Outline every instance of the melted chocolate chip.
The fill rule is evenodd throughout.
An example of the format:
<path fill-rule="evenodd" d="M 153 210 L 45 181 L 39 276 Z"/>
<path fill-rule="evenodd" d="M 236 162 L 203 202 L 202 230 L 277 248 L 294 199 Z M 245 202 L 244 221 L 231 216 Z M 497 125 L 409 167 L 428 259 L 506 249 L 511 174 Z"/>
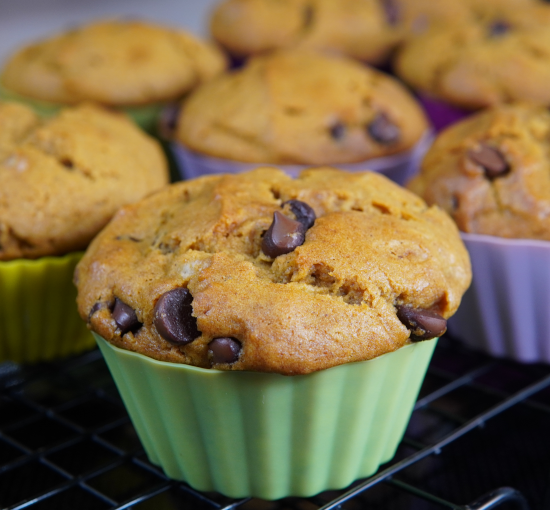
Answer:
<path fill-rule="evenodd" d="M 273 221 L 269 228 L 266 232 L 262 241 L 262 251 L 269 257 L 274 258 L 280 255 L 292 252 L 296 248 L 304 243 L 305 239 L 305 231 L 301 222 L 293 220 L 276 211 L 273 217 Z"/>
<path fill-rule="evenodd" d="M 501 152 L 485 144 L 481 144 L 478 148 L 468 150 L 467 157 L 476 164 L 480 165 L 484 170 L 487 178 L 492 179 L 502 176 L 508 173 L 510 169 L 508 164 Z"/>
<path fill-rule="evenodd" d="M 197 320 L 192 314 L 192 302 L 193 298 L 190 292 L 185 288 L 177 288 L 163 294 L 156 303 L 154 310 L 154 324 L 159 334 L 166 340 L 177 345 L 184 345 L 190 343 L 201 335 L 197 327 Z"/>
<path fill-rule="evenodd" d="M 378 113 L 367 127 L 367 130 L 370 136 L 377 142 L 384 145 L 389 145 L 398 141 L 400 137 L 400 128 L 392 122 L 385 113 Z"/>
<path fill-rule="evenodd" d="M 492 22 L 489 28 L 489 37 L 501 37 L 507 34 L 512 28 L 510 24 L 505 21 L 499 20 Z"/>
<path fill-rule="evenodd" d="M 142 326 L 142 323 L 140 323 L 133 308 L 132 308 L 118 298 L 115 298 L 115 304 L 112 313 L 113 318 L 122 335 L 130 331 L 134 332 Z"/>
<path fill-rule="evenodd" d="M 446 331 L 447 321 L 437 313 L 427 310 L 417 309 L 407 306 L 397 306 L 397 317 L 407 328 L 411 330 L 411 340 L 415 341 L 426 340 L 441 336 Z"/>
<path fill-rule="evenodd" d="M 96 302 L 92 307 L 90 311 L 88 316 L 88 320 L 90 320 L 93 315 L 102 309 L 109 308 L 108 304 L 104 302 Z"/>
<path fill-rule="evenodd" d="M 236 362 L 239 358 L 242 346 L 238 340 L 228 337 L 223 338 L 217 338 L 211 341 L 208 345 L 208 354 L 213 364 L 226 363 L 230 364 Z"/>
<path fill-rule="evenodd" d="M 316 215 L 314 211 L 307 203 L 297 200 L 290 200 L 282 204 L 282 208 L 287 204 L 294 215 L 296 220 L 302 224 L 305 230 L 306 230 L 312 227 L 316 219 Z"/>
<path fill-rule="evenodd" d="M 331 137 L 335 140 L 340 140 L 345 136 L 346 132 L 346 126 L 341 123 L 337 123 L 330 127 L 330 133 Z"/>
<path fill-rule="evenodd" d="M 399 6 L 395 0 L 382 0 L 382 6 L 385 12 L 388 24 L 394 26 L 399 22 L 400 13 L 399 12 Z"/>

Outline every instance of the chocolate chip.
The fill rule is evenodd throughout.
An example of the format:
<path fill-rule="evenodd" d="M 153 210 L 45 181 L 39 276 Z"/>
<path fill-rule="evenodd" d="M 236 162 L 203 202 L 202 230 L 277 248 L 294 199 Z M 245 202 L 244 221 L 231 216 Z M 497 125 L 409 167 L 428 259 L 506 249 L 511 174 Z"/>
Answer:
<path fill-rule="evenodd" d="M 115 298 L 115 304 L 112 313 L 113 318 L 122 335 L 130 331 L 134 332 L 142 326 L 142 323 L 140 323 L 133 308 L 132 308 L 118 298 Z"/>
<path fill-rule="evenodd" d="M 208 345 L 208 355 L 213 364 L 226 363 L 233 363 L 238 360 L 242 347 L 240 342 L 234 338 L 227 337 L 223 338 L 217 338 L 211 341 Z"/>
<path fill-rule="evenodd" d="M 510 24 L 505 21 L 499 20 L 492 22 L 489 28 L 489 37 L 500 37 L 507 34 L 512 28 Z"/>
<path fill-rule="evenodd" d="M 282 208 L 283 206 L 288 205 L 292 213 L 294 214 L 296 221 L 300 222 L 306 230 L 312 227 L 316 219 L 316 215 L 314 211 L 307 203 L 297 200 L 290 200 L 282 204 Z"/>
<path fill-rule="evenodd" d="M 305 231 L 301 222 L 293 220 L 276 211 L 273 217 L 273 221 L 263 238 L 262 243 L 262 251 L 268 256 L 274 258 L 280 255 L 292 252 L 297 247 L 303 244 L 305 240 Z"/>
<path fill-rule="evenodd" d="M 447 322 L 444 318 L 435 312 L 427 310 L 413 308 L 409 306 L 397 306 L 397 317 L 407 328 L 411 330 L 411 340 L 415 341 L 426 340 L 441 336 L 446 330 Z"/>
<path fill-rule="evenodd" d="M 189 343 L 198 338 L 201 334 L 197 327 L 197 320 L 192 314 L 193 311 L 192 304 L 193 297 L 187 288 L 177 288 L 163 294 L 156 303 L 154 310 L 154 324 L 159 334 L 166 340 L 177 345 L 184 345 Z"/>
<path fill-rule="evenodd" d="M 333 139 L 337 140 L 341 140 L 345 135 L 346 131 L 346 127 L 344 124 L 340 123 L 335 123 L 330 129 L 330 134 Z"/>
<path fill-rule="evenodd" d="M 367 127 L 367 130 L 370 136 L 377 142 L 381 144 L 388 145 L 392 144 L 398 141 L 400 137 L 400 128 L 392 122 L 385 113 L 378 113 L 376 116 Z"/>
<path fill-rule="evenodd" d="M 103 302 L 96 302 L 92 307 L 90 311 L 88 316 L 88 320 L 90 320 L 93 315 L 102 309 L 108 308 L 109 307 L 107 303 Z"/>
<path fill-rule="evenodd" d="M 487 145 L 482 143 L 478 148 L 468 150 L 467 157 L 476 164 L 480 165 L 484 170 L 487 178 L 492 179 L 502 176 L 508 173 L 510 168 L 504 157 L 500 151 Z"/>
<path fill-rule="evenodd" d="M 382 0 L 382 6 L 385 12 L 388 24 L 393 26 L 397 24 L 399 20 L 399 8 L 397 2 L 394 0 Z"/>

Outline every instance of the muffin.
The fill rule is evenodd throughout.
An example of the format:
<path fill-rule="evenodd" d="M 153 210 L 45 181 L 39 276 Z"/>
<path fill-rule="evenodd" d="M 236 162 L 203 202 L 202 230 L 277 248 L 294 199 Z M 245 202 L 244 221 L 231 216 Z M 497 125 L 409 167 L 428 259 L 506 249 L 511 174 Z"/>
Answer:
<path fill-rule="evenodd" d="M 74 302 L 76 295 L 70 284 L 74 268 L 82 250 L 120 207 L 164 186 L 167 182 L 166 162 L 157 143 L 145 135 L 123 116 L 92 105 L 85 105 L 61 110 L 58 115 L 47 120 L 40 119 L 30 108 L 21 104 L 0 102 L 0 358 L 23 362 L 49 359 L 61 354 L 74 352 L 91 345 L 91 337 L 79 323 Z"/>
<path fill-rule="evenodd" d="M 167 28 L 138 20 L 102 20 L 74 29 L 27 46 L 15 53 L 6 63 L 0 76 L 3 97 L 22 100 L 36 107 L 43 113 L 55 112 L 59 106 L 76 104 L 85 101 L 93 101 L 110 107 L 124 109 L 139 121 L 142 127 L 150 129 L 155 115 L 164 104 L 178 99 L 198 85 L 210 79 L 225 68 L 225 58 L 217 48 L 210 44 L 199 40 L 184 31 Z"/>
<path fill-rule="evenodd" d="M 216 41 L 235 57 L 243 58 L 278 49 L 287 48 L 312 49 L 338 53 L 373 64 L 380 64 L 386 60 L 392 50 L 401 38 L 401 29 L 395 25 L 391 8 L 387 9 L 385 3 L 378 0 L 288 0 L 281 1 L 264 0 L 224 0 L 213 11 L 210 25 L 212 34 Z"/>
<path fill-rule="evenodd" d="M 550 50 L 550 6 L 541 4 L 526 5 L 520 9 L 514 2 L 480 2 L 467 22 L 434 24 L 429 30 L 407 41 L 398 53 L 394 62 L 396 74 L 417 91 L 457 107 L 473 110 L 501 103 L 523 100 L 546 105 L 550 104 L 550 94 L 546 86 L 550 74 L 547 56 Z"/>
<path fill-rule="evenodd" d="M 441 133 L 424 159 L 421 172 L 408 186 L 431 204 L 437 204 L 450 214 L 464 233 L 463 238 L 471 254 L 474 278 L 472 287 L 466 294 L 463 307 L 450 324 L 451 332 L 476 347 L 485 349 L 495 355 L 512 357 L 521 361 L 550 361 L 550 331 L 546 323 L 546 310 L 544 306 L 550 275 L 547 268 L 550 257 L 550 175 L 547 155 L 550 141 L 550 113 L 543 107 L 520 104 L 496 106 L 464 120 Z"/>
<path fill-rule="evenodd" d="M 248 173 L 204 177 L 172 185 L 136 204 L 123 208 L 91 244 L 75 273 L 80 314 L 95 333 L 152 463 L 160 464 L 171 477 L 185 480 L 200 490 L 216 490 L 233 497 L 252 496 L 273 499 L 289 495 L 311 495 L 324 489 L 342 487 L 375 471 L 380 463 L 392 457 L 403 433 L 434 344 L 426 340 L 441 335 L 470 281 L 469 260 L 453 223 L 438 207 L 427 208 L 423 201 L 373 172 L 349 173 L 329 168 L 307 169 L 296 180 L 275 168 L 260 168 Z M 216 448 L 229 436 L 233 447 Z M 157 433 L 159 420 L 164 426 L 161 440 Z M 323 433 L 310 433 L 319 425 Z"/>
<path fill-rule="evenodd" d="M 346 58 L 322 55 L 311 51 L 282 50 L 271 54 L 253 59 L 242 69 L 220 76 L 195 91 L 182 105 L 175 136 L 188 158 L 197 155 L 185 169 L 185 174 L 189 177 L 208 172 L 209 157 L 221 159 L 216 172 L 240 170 L 230 162 L 282 165 L 355 165 L 355 169 L 380 169 L 387 172 L 397 171 L 400 163 L 409 173 L 416 162 L 418 149 L 429 126 L 422 110 L 408 91 L 391 77 Z M 389 156 L 397 159 L 376 161 Z M 207 168 L 201 168 L 201 155 Z"/>

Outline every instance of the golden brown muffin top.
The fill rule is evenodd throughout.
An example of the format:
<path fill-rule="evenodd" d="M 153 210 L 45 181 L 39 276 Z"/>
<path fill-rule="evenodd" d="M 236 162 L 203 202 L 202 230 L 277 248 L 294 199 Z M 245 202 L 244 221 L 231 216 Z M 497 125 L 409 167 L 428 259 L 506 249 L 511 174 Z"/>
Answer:
<path fill-rule="evenodd" d="M 472 116 L 448 128 L 439 135 L 423 161 L 421 173 L 409 183 L 409 188 L 421 196 L 430 204 L 437 204 L 453 216 L 461 231 L 511 238 L 528 238 L 550 240 L 550 164 L 548 158 L 550 147 L 550 113 L 543 107 L 516 104 L 498 106 Z"/>
<path fill-rule="evenodd" d="M 4 87 L 28 98 L 64 104 L 71 104 L 88 100 L 115 106 L 140 105 L 177 99 L 197 85 L 206 81 L 222 71 L 226 66 L 225 58 L 217 48 L 183 31 L 170 29 L 141 21 L 104 20 L 95 22 L 32 44 L 21 49 L 9 59 L 2 72 L 0 80 Z"/>
<path fill-rule="evenodd" d="M 20 104 L 0 102 L 0 260 L 58 255 L 85 248 L 95 234 L 105 225 L 120 206 L 137 200 L 167 184 L 168 180 L 166 162 L 157 142 L 142 132 L 123 116 L 91 105 L 65 109 L 52 119 L 42 120 L 27 107 Z"/>
<path fill-rule="evenodd" d="M 319 165 L 356 162 L 401 152 L 413 147 L 427 130 L 427 122 L 423 112 L 411 94 L 398 82 L 385 74 L 346 58 L 322 55 L 311 51 L 283 50 L 253 59 L 242 69 L 222 75 L 196 90 L 183 104 L 175 137 L 185 146 L 200 153 L 238 161 L 258 163 Z"/>
<path fill-rule="evenodd" d="M 306 170 L 295 180 L 275 168 L 260 168 L 244 174 L 211 176 L 175 184 L 136 204 L 123 208 L 91 244 L 75 273 L 80 314 L 98 334 L 115 345 L 160 360 L 228 370 L 246 370 L 287 374 L 303 374 L 345 363 L 374 358 L 409 343 L 411 335 L 430 337 L 410 316 L 431 317 L 438 325 L 455 312 L 471 277 L 468 256 L 452 220 L 437 207 L 427 207 L 422 200 L 383 177 L 372 172 L 348 173 L 329 168 Z"/>
<path fill-rule="evenodd" d="M 215 39 L 233 55 L 244 57 L 282 48 L 305 48 L 338 53 L 374 64 L 382 62 L 387 58 L 391 50 L 401 38 L 401 30 L 393 24 L 382 2 L 374 0 L 225 0 L 216 7 L 211 17 L 211 30 Z"/>
<path fill-rule="evenodd" d="M 453 24 L 445 23 L 435 24 L 427 31 L 408 40 L 398 53 L 394 63 L 396 72 L 402 79 L 420 92 L 427 93 L 463 108 L 474 109 L 505 102 L 519 100 L 535 102 L 541 104 L 550 104 L 550 90 L 547 86 L 550 75 L 550 5 L 527 4 L 519 9 L 514 1 L 500 3 L 494 2 L 480 2 L 474 15 Z"/>

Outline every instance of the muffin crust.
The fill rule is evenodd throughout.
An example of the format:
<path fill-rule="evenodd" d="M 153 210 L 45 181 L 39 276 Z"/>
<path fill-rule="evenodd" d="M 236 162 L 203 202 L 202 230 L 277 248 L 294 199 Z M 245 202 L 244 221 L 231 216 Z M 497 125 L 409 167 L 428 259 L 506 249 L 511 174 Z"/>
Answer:
<path fill-rule="evenodd" d="M 465 232 L 491 235 L 509 238 L 526 238 L 550 240 L 550 165 L 548 159 L 550 151 L 550 114 L 546 108 L 520 104 L 499 106 L 479 113 L 450 127 L 439 135 L 423 161 L 421 172 L 409 184 L 409 188 L 421 196 L 430 204 L 437 204 L 452 216 L 460 229 Z"/>
<path fill-rule="evenodd" d="M 29 98 L 63 104 L 72 104 L 88 100 L 114 106 L 130 106 L 169 101 L 179 98 L 194 87 L 221 72 L 226 67 L 225 58 L 216 47 L 180 30 L 174 30 L 139 21 L 105 20 L 89 24 L 32 44 L 16 52 L 6 64 L 0 78 L 1 84 L 7 89 Z"/>
<path fill-rule="evenodd" d="M 308 51 L 285 50 L 251 60 L 245 68 L 219 77 L 195 91 L 183 105 L 178 124 L 176 139 L 192 151 L 233 160 L 257 163 L 322 165 L 327 164 L 352 163 L 401 152 L 412 148 L 420 139 L 427 128 L 425 116 L 413 97 L 403 86 L 389 76 L 348 59 L 326 56 Z"/>
<path fill-rule="evenodd" d="M 120 206 L 137 200 L 168 183 L 166 162 L 158 143 L 143 133 L 123 116 L 92 105 L 83 105 L 62 110 L 59 115 L 48 120 L 42 120 L 29 108 L 20 103 L 0 103 L 0 260 L 58 255 L 85 248 L 94 235 L 105 225 Z"/>
<path fill-rule="evenodd" d="M 75 279 L 79 292 L 78 303 L 81 316 L 90 323 L 91 329 L 118 347 L 142 353 L 155 359 L 218 369 L 274 372 L 288 375 L 308 373 L 344 363 L 369 359 L 395 350 L 410 342 L 410 332 L 396 315 L 399 307 L 429 310 L 447 318 L 454 313 L 470 280 L 469 259 L 452 220 L 437 207 L 428 208 L 420 199 L 381 176 L 369 172 L 352 174 L 328 168 L 309 169 L 293 180 L 277 168 L 261 168 L 248 173 L 205 177 L 173 185 L 137 204 L 123 208 L 93 242 L 77 269 Z M 291 199 L 308 204 L 317 213 L 314 223 L 305 233 L 305 242 L 286 253 L 270 258 L 261 249 L 275 212 L 292 216 L 285 204 Z M 177 297 L 172 291 L 190 295 L 199 336 L 189 331 L 190 341 L 179 345 L 165 339 L 165 328 L 158 328 L 168 310 L 164 302 Z M 241 355 L 226 362 L 218 362 L 209 350 L 215 339 L 231 339 Z M 134 312 L 135 318 L 122 329 L 121 322 Z M 120 301 L 130 309 L 122 317 Z"/>

